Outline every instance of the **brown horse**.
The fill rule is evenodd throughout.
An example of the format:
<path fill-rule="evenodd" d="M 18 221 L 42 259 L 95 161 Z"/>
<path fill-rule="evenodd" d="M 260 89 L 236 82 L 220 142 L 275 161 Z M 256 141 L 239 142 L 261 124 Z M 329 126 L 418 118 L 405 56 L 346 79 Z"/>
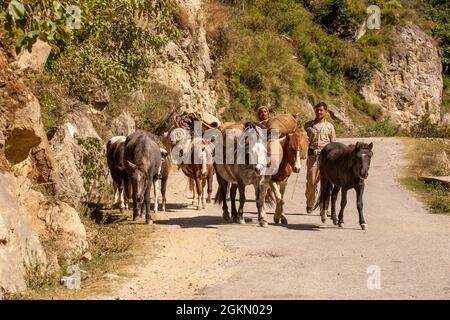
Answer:
<path fill-rule="evenodd" d="M 359 215 L 359 222 L 362 229 L 366 230 L 368 227 L 363 215 L 363 201 L 364 183 L 367 178 L 371 159 L 373 155 L 373 143 L 368 144 L 359 142 L 354 145 L 347 146 L 341 143 L 331 142 L 322 149 L 319 160 L 319 165 L 321 177 L 321 184 L 319 200 L 315 207 L 321 206 L 321 219 L 325 224 L 331 192 L 332 206 L 332 212 L 331 217 L 335 225 L 339 224 L 340 228 L 344 223 L 344 211 L 347 201 L 347 191 L 353 188 L 356 190 L 357 198 L 357 207 Z M 342 187 L 341 206 L 338 221 L 336 217 L 336 202 L 338 194 Z"/>
<path fill-rule="evenodd" d="M 302 128 L 298 128 L 298 129 L 279 140 L 279 143 L 282 150 L 282 157 L 276 174 L 266 178 L 271 187 L 274 192 L 277 202 L 274 218 L 274 223 L 279 223 L 281 218 L 281 224 L 288 224 L 287 220 L 283 212 L 284 200 L 283 200 L 285 191 L 287 186 L 288 180 L 292 172 L 297 173 L 301 171 L 301 160 L 307 159 L 308 139 L 306 131 Z"/>

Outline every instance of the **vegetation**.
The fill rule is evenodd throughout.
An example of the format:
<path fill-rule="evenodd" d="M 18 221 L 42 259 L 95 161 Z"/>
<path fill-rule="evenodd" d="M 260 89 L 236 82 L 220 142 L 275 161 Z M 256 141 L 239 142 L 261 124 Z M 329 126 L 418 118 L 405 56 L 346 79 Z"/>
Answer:
<path fill-rule="evenodd" d="M 444 176 L 450 174 L 450 170 L 448 166 L 448 161 L 442 160 L 446 157 L 450 157 L 450 145 L 448 140 L 442 139 L 433 140 L 429 139 L 411 139 L 409 138 L 404 140 L 408 150 L 407 156 L 408 164 L 401 180 L 403 184 L 416 193 L 429 205 L 433 213 L 439 213 L 450 214 L 450 190 L 442 185 L 437 183 L 431 184 L 426 184 L 418 178 L 424 176 Z M 442 156 L 437 156 L 441 154 L 442 152 Z"/>

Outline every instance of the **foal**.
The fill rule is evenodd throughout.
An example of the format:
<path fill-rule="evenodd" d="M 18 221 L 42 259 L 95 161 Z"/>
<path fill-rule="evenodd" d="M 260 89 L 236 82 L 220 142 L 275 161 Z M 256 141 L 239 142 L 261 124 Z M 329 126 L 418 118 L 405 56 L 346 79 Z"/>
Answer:
<path fill-rule="evenodd" d="M 344 209 L 347 203 L 347 191 L 353 188 L 356 190 L 357 198 L 357 207 L 359 215 L 359 222 L 362 229 L 366 230 L 368 227 L 363 215 L 363 201 L 364 183 L 367 178 L 372 156 L 373 143 L 368 144 L 359 142 L 354 145 L 347 146 L 341 143 L 331 142 L 322 149 L 320 156 L 319 163 L 321 178 L 321 184 L 319 200 L 315 207 L 321 206 L 321 220 L 325 224 L 331 191 L 332 209 L 331 218 L 336 226 L 338 223 L 340 228 L 344 223 Z M 341 206 L 339 214 L 339 221 L 336 217 L 336 202 L 338 194 L 342 187 Z"/>

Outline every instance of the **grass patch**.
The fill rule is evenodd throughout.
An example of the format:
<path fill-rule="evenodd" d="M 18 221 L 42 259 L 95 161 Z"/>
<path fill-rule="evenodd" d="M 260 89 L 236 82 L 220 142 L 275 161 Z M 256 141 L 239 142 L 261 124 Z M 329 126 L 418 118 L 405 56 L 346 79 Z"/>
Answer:
<path fill-rule="evenodd" d="M 438 183 L 426 184 L 418 178 L 424 175 L 438 175 L 442 176 L 450 174 L 448 166 L 448 160 L 445 162 L 445 157 L 450 157 L 450 141 L 443 139 L 416 139 L 406 138 L 402 141 L 407 145 L 407 158 L 408 164 L 405 169 L 401 181 L 407 188 L 415 192 L 424 202 L 428 204 L 433 213 L 442 214 L 450 214 L 450 191 Z"/>

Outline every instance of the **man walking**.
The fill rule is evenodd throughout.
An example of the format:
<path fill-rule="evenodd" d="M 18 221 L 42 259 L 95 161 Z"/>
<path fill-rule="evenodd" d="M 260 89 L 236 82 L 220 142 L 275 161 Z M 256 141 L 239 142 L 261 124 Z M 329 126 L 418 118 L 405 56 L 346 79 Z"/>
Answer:
<path fill-rule="evenodd" d="M 317 188 L 318 183 L 320 180 L 320 175 L 318 163 L 318 157 L 322 148 L 330 142 L 335 142 L 336 140 L 335 130 L 332 124 L 325 119 L 327 114 L 328 108 L 325 102 L 321 102 L 315 106 L 315 111 L 316 119 L 307 122 L 304 126 L 309 139 L 309 143 L 307 163 L 307 182 L 305 195 L 307 202 L 307 214 L 311 213 L 316 202 Z"/>

